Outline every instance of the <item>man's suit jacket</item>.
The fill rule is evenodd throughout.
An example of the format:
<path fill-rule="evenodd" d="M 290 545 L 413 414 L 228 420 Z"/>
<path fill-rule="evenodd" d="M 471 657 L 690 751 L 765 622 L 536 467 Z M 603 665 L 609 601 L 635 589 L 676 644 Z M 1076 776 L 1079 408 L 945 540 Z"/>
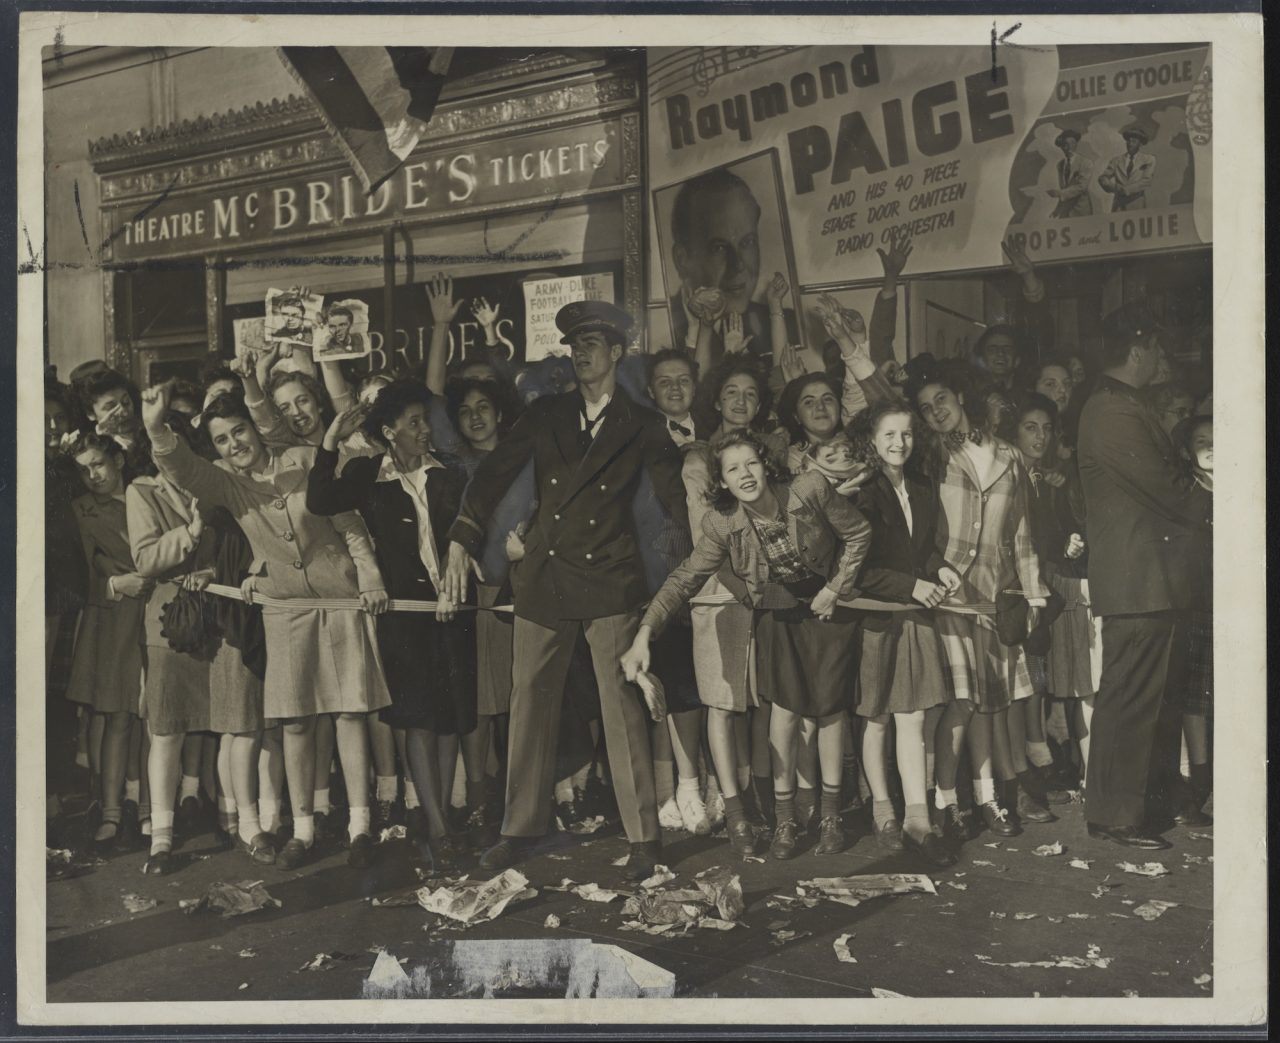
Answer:
<path fill-rule="evenodd" d="M 1099 180 L 1100 185 L 1113 194 L 1112 212 L 1130 209 L 1142 209 L 1146 207 L 1145 191 L 1150 187 L 1154 175 L 1156 163 L 1155 157 L 1147 153 L 1139 152 L 1134 155 L 1132 172 L 1128 171 L 1129 155 L 1125 153 L 1112 158 Z"/>
<path fill-rule="evenodd" d="M 687 509 L 680 475 L 681 455 L 665 431 L 661 415 L 638 405 L 618 386 L 610 400 L 596 435 L 584 456 L 580 441 L 582 395 L 577 391 L 542 397 L 533 402 L 495 449 L 478 465 L 449 536 L 475 558 L 481 550 L 486 526 L 503 494 L 530 459 L 534 461 L 537 510 L 525 541 L 525 557 L 512 578 L 516 615 L 550 628 L 563 621 L 594 619 L 636 611 L 650 596 L 638 547 L 632 507 L 642 470 L 647 470 L 659 499 L 676 524 L 687 527 Z"/>
<path fill-rule="evenodd" d="M 1058 185 L 1061 192 L 1052 216 L 1057 219 L 1092 215 L 1092 205 L 1088 192 L 1088 187 L 1092 172 L 1092 165 L 1088 160 L 1076 154 L 1069 160 L 1064 158 L 1057 163 Z"/>
<path fill-rule="evenodd" d="M 1100 615 L 1144 614 L 1191 607 L 1196 594 L 1194 544 L 1211 517 L 1211 497 L 1182 472 L 1172 444 L 1134 388 L 1102 375 L 1081 416 L 1077 453 L 1086 506 L 1086 540 L 1089 547 L 1088 577 L 1093 611 Z"/>

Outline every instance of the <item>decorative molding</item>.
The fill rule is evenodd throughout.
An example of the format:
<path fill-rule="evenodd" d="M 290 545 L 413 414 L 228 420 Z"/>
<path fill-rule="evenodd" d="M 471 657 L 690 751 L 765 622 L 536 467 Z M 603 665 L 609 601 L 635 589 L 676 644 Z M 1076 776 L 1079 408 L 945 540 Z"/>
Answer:
<path fill-rule="evenodd" d="M 642 344 L 645 333 L 643 297 L 644 261 L 641 245 L 644 231 L 642 221 L 643 215 L 641 195 L 635 191 L 626 191 L 621 194 L 623 214 L 623 248 L 622 252 L 624 308 L 635 321 L 633 328 L 632 345 Z"/>
<path fill-rule="evenodd" d="M 211 356 L 221 356 L 223 302 L 225 297 L 226 274 L 219 255 L 206 256 L 204 274 L 207 350 Z"/>
<path fill-rule="evenodd" d="M 104 357 L 109 366 L 124 374 L 131 374 L 132 362 L 128 345 L 117 336 L 115 306 L 115 285 L 116 273 L 104 267 L 101 274 L 103 289 L 103 313 Z"/>
<path fill-rule="evenodd" d="M 623 164 L 623 177 L 626 182 L 637 185 L 641 182 L 643 158 L 641 142 L 640 112 L 628 112 L 621 117 L 621 137 Z"/>

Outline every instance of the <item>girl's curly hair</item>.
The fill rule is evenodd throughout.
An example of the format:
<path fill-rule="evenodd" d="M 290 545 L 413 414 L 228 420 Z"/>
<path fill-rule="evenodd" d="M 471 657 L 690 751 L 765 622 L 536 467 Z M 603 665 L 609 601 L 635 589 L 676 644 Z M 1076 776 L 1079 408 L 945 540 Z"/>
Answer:
<path fill-rule="evenodd" d="M 765 442 L 754 432 L 748 429 L 731 431 L 724 435 L 713 439 L 709 446 L 711 490 L 707 496 L 711 507 L 723 513 L 729 513 L 736 507 L 737 501 L 722 483 L 723 479 L 721 460 L 725 451 L 736 446 L 746 446 L 754 450 L 764 466 L 766 480 L 772 484 L 786 482 L 788 475 L 771 456 Z"/>

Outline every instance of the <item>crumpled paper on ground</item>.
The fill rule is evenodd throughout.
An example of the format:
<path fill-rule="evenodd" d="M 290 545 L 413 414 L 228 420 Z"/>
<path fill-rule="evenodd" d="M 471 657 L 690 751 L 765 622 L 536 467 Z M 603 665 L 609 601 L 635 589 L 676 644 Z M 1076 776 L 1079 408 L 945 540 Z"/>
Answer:
<path fill-rule="evenodd" d="M 1155 899 L 1152 899 L 1133 909 L 1134 914 L 1149 922 L 1158 919 L 1168 909 L 1178 907 L 1178 903 Z"/>
<path fill-rule="evenodd" d="M 732 922 L 738 920 L 745 909 L 740 876 L 727 868 L 715 865 L 695 875 L 694 882 L 706 897 L 715 907 L 721 919 Z"/>
<path fill-rule="evenodd" d="M 283 903 L 269 894 L 262 881 L 243 881 L 235 884 L 220 882 L 212 884 L 206 893 L 197 899 L 181 899 L 178 906 L 189 914 L 205 909 L 219 912 L 223 918 L 243 915 L 263 908 L 282 907 Z"/>
<path fill-rule="evenodd" d="M 711 907 L 700 890 L 684 889 L 669 892 L 658 891 L 648 892 L 628 898 L 622 909 L 623 915 L 650 925 L 662 925 L 693 924 L 708 915 Z"/>
<path fill-rule="evenodd" d="M 403 894 L 372 898 L 370 903 L 372 907 L 394 907 L 415 906 L 419 904 L 416 890 Z"/>
<path fill-rule="evenodd" d="M 407 828 L 403 825 L 393 825 L 381 830 L 379 838 L 379 843 L 385 843 L 392 840 L 407 838 Z"/>
<path fill-rule="evenodd" d="M 1075 857 L 1068 862 L 1068 865 L 1072 868 L 1083 870 L 1090 870 L 1093 860 L 1088 860 Z"/>
<path fill-rule="evenodd" d="M 310 960 L 299 967 L 299 971 L 331 970 L 339 962 L 346 962 L 358 958 L 353 954 L 348 954 L 340 952 L 328 953 L 318 953 Z"/>
<path fill-rule="evenodd" d="M 1060 841 L 1056 841 L 1051 844 L 1040 845 L 1035 848 L 1032 853 L 1037 856 L 1044 857 L 1050 857 L 1064 854 L 1065 848 Z"/>
<path fill-rule="evenodd" d="M 605 816 L 597 815 L 573 823 L 566 827 L 557 816 L 557 822 L 560 827 L 561 831 L 577 835 L 584 835 L 593 834 L 601 829 L 605 824 Z"/>
<path fill-rule="evenodd" d="M 878 987 L 872 987 L 872 993 L 874 998 L 909 998 L 904 994 L 890 990 Z"/>
<path fill-rule="evenodd" d="M 640 886 L 642 889 L 649 890 L 662 886 L 670 882 L 676 878 L 677 874 L 673 872 L 666 865 L 654 865 L 654 874 L 641 882 Z"/>
<path fill-rule="evenodd" d="M 854 936 L 850 933 L 845 933 L 836 938 L 833 943 L 833 948 L 838 961 L 846 963 L 858 963 L 857 959 L 850 952 L 848 942 Z"/>
<path fill-rule="evenodd" d="M 156 899 L 146 898 L 136 894 L 125 894 L 122 899 L 124 905 L 127 911 L 134 914 L 146 911 L 156 907 L 159 903 Z"/>
<path fill-rule="evenodd" d="M 1012 968 L 1051 968 L 1084 969 L 1090 968 L 1107 969 L 1113 958 L 1102 957 L 1098 946 L 1090 944 L 1084 957 L 1055 955 L 1045 960 L 1031 961 L 994 962 L 989 955 L 975 954 L 976 958 L 988 966 Z"/>
<path fill-rule="evenodd" d="M 797 894 L 804 898 L 814 894 L 845 905 L 856 906 L 865 900 L 888 895 L 915 893 L 938 894 L 930 877 L 924 874 L 869 874 L 855 876 L 802 880 L 797 883 Z M 966 885 L 952 885 L 963 891 Z"/>
<path fill-rule="evenodd" d="M 536 890 L 529 888 L 527 877 L 513 869 L 508 869 L 488 881 L 473 881 L 432 889 L 425 887 L 417 892 L 418 903 L 425 910 L 465 924 L 471 924 L 495 919 L 510 903 L 536 897 Z"/>
<path fill-rule="evenodd" d="M 1127 873 L 1152 877 L 1160 877 L 1169 874 L 1169 869 L 1161 862 L 1148 862 L 1138 865 L 1128 862 L 1117 863 L 1117 867 Z"/>

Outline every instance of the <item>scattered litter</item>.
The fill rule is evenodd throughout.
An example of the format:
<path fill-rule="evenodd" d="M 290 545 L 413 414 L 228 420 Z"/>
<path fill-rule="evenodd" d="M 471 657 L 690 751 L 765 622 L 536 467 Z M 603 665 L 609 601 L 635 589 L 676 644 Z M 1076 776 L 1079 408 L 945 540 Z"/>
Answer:
<path fill-rule="evenodd" d="M 571 893 L 584 900 L 601 903 L 611 902 L 620 896 L 620 892 L 601 888 L 598 884 L 593 882 L 580 885 L 572 888 Z"/>
<path fill-rule="evenodd" d="M 925 893 L 936 895 L 937 891 L 930 877 L 923 874 L 872 874 L 856 876 L 814 879 L 798 881 L 797 894 L 804 896 L 816 895 L 847 905 L 856 906 L 865 900 L 882 896 L 915 893 Z M 964 891 L 966 885 L 957 885 L 948 881 L 954 887 Z"/>
<path fill-rule="evenodd" d="M 648 924 L 638 920 L 623 921 L 619 930 L 642 932 L 653 935 L 665 934 L 671 931 L 676 925 L 672 923 L 658 924 Z"/>
<path fill-rule="evenodd" d="M 989 914 L 989 918 L 996 919 L 1005 919 L 1007 916 L 1007 914 L 1003 912 L 990 911 Z"/>
<path fill-rule="evenodd" d="M 1214 839 L 1212 834 L 1208 834 L 1199 832 L 1188 831 L 1188 836 L 1193 839 L 1211 841 Z"/>
<path fill-rule="evenodd" d="M 968 884 L 960 883 L 948 880 L 950 881 L 945 881 L 946 885 L 957 890 L 964 891 L 968 890 Z"/>
<path fill-rule="evenodd" d="M 242 915 L 267 907 L 282 907 L 283 903 L 270 895 L 261 881 L 243 881 L 235 884 L 220 882 L 212 884 L 205 894 L 198 898 L 180 900 L 179 907 L 189 914 L 205 909 L 218 912 L 225 918 Z"/>
<path fill-rule="evenodd" d="M 811 931 L 798 932 L 794 930 L 785 929 L 772 932 L 770 944 L 775 947 L 781 947 L 794 941 L 813 936 Z"/>
<path fill-rule="evenodd" d="M 571 892 L 575 886 L 579 886 L 571 878 L 562 878 L 559 884 L 553 885 L 546 885 L 543 891 L 560 892 Z"/>
<path fill-rule="evenodd" d="M 993 862 L 982 860 L 975 860 L 971 863 L 975 866 L 991 867 L 995 867 L 997 865 Z"/>
<path fill-rule="evenodd" d="M 874 998 L 910 998 L 903 994 L 890 990 L 877 987 L 872 987 L 872 993 Z"/>
<path fill-rule="evenodd" d="M 1011 847 L 1004 849 L 1010 852 L 1016 852 L 1020 851 L 1020 849 L 1012 847 Z"/>
<path fill-rule="evenodd" d="M 46 879 L 50 881 L 76 878 L 89 873 L 94 866 L 104 864 L 104 860 L 85 855 L 78 858 L 70 849 L 56 849 L 46 847 Z"/>
<path fill-rule="evenodd" d="M 1213 863 L 1213 856 L 1199 856 L 1184 852 L 1182 857 L 1186 862 L 1200 865 Z"/>
<path fill-rule="evenodd" d="M 1122 991 L 1125 998 L 1139 998 L 1139 993 L 1135 990 L 1127 989 Z"/>
<path fill-rule="evenodd" d="M 1087 870 L 1091 869 L 1092 861 L 1076 857 L 1070 860 L 1068 864 L 1071 867 L 1076 869 Z"/>
<path fill-rule="evenodd" d="M 655 865 L 653 875 L 644 880 L 639 886 L 643 889 L 651 889 L 659 887 L 675 879 L 677 874 L 671 871 L 667 866 L 661 865 Z"/>
<path fill-rule="evenodd" d="M 775 894 L 766 900 L 766 907 L 773 909 L 793 910 L 798 907 L 813 908 L 818 904 L 819 899 L 812 896 L 792 896 Z"/>
<path fill-rule="evenodd" d="M 1121 886 L 1122 885 L 1107 882 L 1107 878 L 1098 885 L 1092 893 L 1092 896 L 1096 899 L 1102 898 L 1105 895 Z"/>
<path fill-rule="evenodd" d="M 1090 919 L 1092 918 L 1091 914 L 1080 912 L 1076 912 L 1067 914 L 1067 918 L 1078 920 Z"/>
<path fill-rule="evenodd" d="M 331 969 L 340 962 L 345 962 L 357 959 L 357 955 L 337 952 L 331 954 L 321 952 L 298 968 L 299 971 L 314 971 Z"/>
<path fill-rule="evenodd" d="M 249 988 L 249 982 L 242 982 L 238 987 L 238 991 L 242 991 Z"/>
<path fill-rule="evenodd" d="M 1209 974 L 1202 974 L 1193 979 L 1193 983 L 1198 986 L 1205 986 L 1212 980 L 1212 976 Z"/>
<path fill-rule="evenodd" d="M 536 890 L 529 888 L 527 878 L 514 869 L 508 869 L 501 874 L 487 881 L 466 882 L 451 886 L 442 886 L 433 891 L 425 887 L 417 892 L 418 903 L 426 910 L 465 924 L 469 924 L 495 919 L 512 902 L 536 897 Z"/>
<path fill-rule="evenodd" d="M 1132 906 L 1136 904 L 1136 901 L 1131 899 L 1121 899 L 1121 904 L 1128 906 Z"/>
<path fill-rule="evenodd" d="M 1161 862 L 1148 862 L 1138 865 L 1128 862 L 1117 863 L 1117 867 L 1127 873 L 1152 877 L 1160 877 L 1168 874 L 1170 870 Z"/>
<path fill-rule="evenodd" d="M 1108 915 L 1114 918 L 1131 918 L 1128 914 L 1124 913 L 1116 912 L 1110 912 Z"/>
<path fill-rule="evenodd" d="M 561 925 L 561 921 L 559 917 L 554 914 L 549 914 L 545 920 L 543 926 L 548 929 L 558 929 Z"/>
<path fill-rule="evenodd" d="M 378 954 L 368 977 L 363 984 L 362 991 L 363 997 L 383 999 L 407 995 L 411 984 L 411 979 L 401 966 L 398 959 L 383 949 Z"/>
<path fill-rule="evenodd" d="M 127 911 L 132 914 L 140 913 L 156 907 L 159 903 L 156 899 L 145 898 L 136 894 L 124 894 L 122 901 Z"/>
<path fill-rule="evenodd" d="M 567 853 L 552 853 L 545 856 L 550 860 L 562 861 L 569 860 L 572 856 Z M 623 865 L 626 861 L 626 856 L 624 856 Z"/>
<path fill-rule="evenodd" d="M 1152 975 L 1155 976 L 1166 977 L 1170 976 L 1170 971 L 1151 971 Z"/>
<path fill-rule="evenodd" d="M 766 861 L 764 857 L 755 855 L 745 855 L 741 857 L 744 862 L 757 863 L 762 864 Z"/>
<path fill-rule="evenodd" d="M 254 958 L 258 956 L 258 951 L 251 947 L 240 950 L 236 955 L 240 958 Z"/>
<path fill-rule="evenodd" d="M 1177 907 L 1178 903 L 1152 899 L 1133 909 L 1134 914 L 1149 922 L 1159 918 L 1168 909 Z"/>
<path fill-rule="evenodd" d="M 1012 968 L 1051 968 L 1084 969 L 1091 968 L 1106 969 L 1110 964 L 1112 958 L 1100 956 L 1100 947 L 1090 944 L 1084 957 L 1055 955 L 1045 960 L 1035 961 L 1019 961 L 1000 963 L 992 961 L 990 957 L 982 954 L 975 954 L 976 958 L 988 966 Z"/>
<path fill-rule="evenodd" d="M 602 815 L 596 815 L 574 823 L 567 827 L 561 826 L 562 831 L 578 835 L 594 834 L 604 826 L 606 818 Z"/>
<path fill-rule="evenodd" d="M 390 840 L 403 839 L 407 839 L 407 828 L 403 825 L 393 825 L 382 830 L 380 834 L 380 842 L 385 843 Z"/>
<path fill-rule="evenodd" d="M 968 874 L 965 872 L 955 872 L 953 875 L 957 878 L 963 877 Z"/>
<path fill-rule="evenodd" d="M 714 866 L 696 874 L 694 881 L 698 888 L 709 902 L 714 905 L 721 918 L 727 921 L 737 921 L 745 910 L 745 904 L 739 875 L 724 867 Z"/>
<path fill-rule="evenodd" d="M 46 847 L 46 864 L 69 864 L 72 859 L 72 852 L 68 849 L 56 849 Z"/>
<path fill-rule="evenodd" d="M 1062 923 L 1062 917 L 1048 916 L 1047 918 L 1051 923 L 1058 924 Z"/>
<path fill-rule="evenodd" d="M 629 860 L 629 855 L 623 855 L 611 862 L 611 865 L 615 867 L 622 867 L 626 866 Z"/>
<path fill-rule="evenodd" d="M 987 848 L 994 849 L 1000 849 L 1002 845 L 999 841 L 995 842 L 985 843 L 983 846 Z"/>
<path fill-rule="evenodd" d="M 1041 845 L 1035 848 L 1032 853 L 1037 856 L 1044 857 L 1049 857 L 1063 854 L 1066 849 L 1060 841 L 1056 841 L 1051 844 L 1047 844 Z"/>
<path fill-rule="evenodd" d="M 738 923 L 707 916 L 698 921 L 699 928 L 708 928 L 726 931 L 736 927 Z"/>
<path fill-rule="evenodd" d="M 1030 920 L 1038 918 L 1038 913 L 1020 912 L 1014 914 L 1014 919 L 1020 921 Z"/>
<path fill-rule="evenodd" d="M 848 941 L 854 936 L 849 933 L 845 933 L 836 938 L 833 943 L 833 947 L 836 957 L 839 962 L 850 963 L 857 963 L 857 960 L 851 953 L 848 946 Z"/>
<path fill-rule="evenodd" d="M 416 890 L 401 894 L 383 897 L 374 897 L 370 903 L 372 907 L 394 907 L 415 906 L 419 904 Z"/>

